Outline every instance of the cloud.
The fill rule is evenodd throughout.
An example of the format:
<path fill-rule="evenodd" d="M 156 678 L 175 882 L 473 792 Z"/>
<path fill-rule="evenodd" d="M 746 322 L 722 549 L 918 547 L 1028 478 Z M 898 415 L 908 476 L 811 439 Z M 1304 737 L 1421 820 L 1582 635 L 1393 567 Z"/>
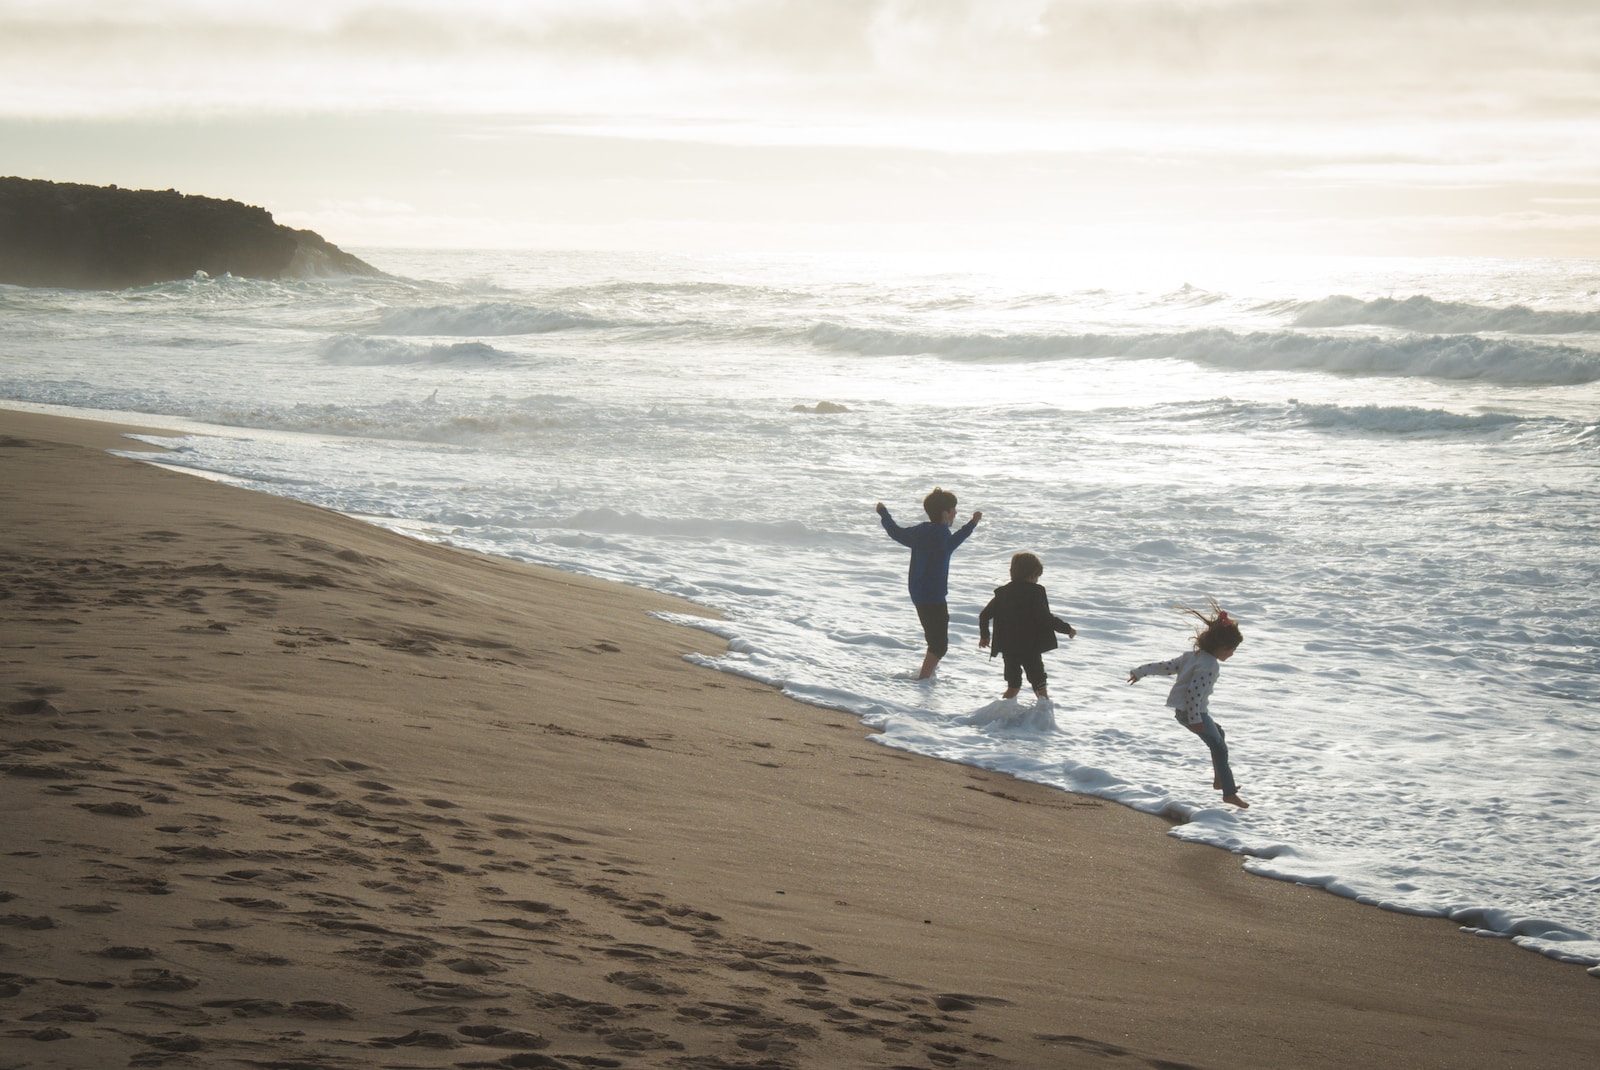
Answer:
<path fill-rule="evenodd" d="M 1287 219 L 1337 219 L 1323 233 L 1360 233 L 1349 221 L 1421 218 L 1416 201 L 1434 196 L 1477 198 L 1416 228 L 1373 223 L 1369 231 L 1435 235 L 1458 217 L 1478 235 L 1557 232 L 1565 210 L 1579 235 L 1593 235 L 1582 208 L 1600 187 L 1600 5 L 1580 0 L 232 0 L 0 0 L 0 123 L 12 169 L 125 177 L 143 157 L 158 186 L 205 182 L 230 196 L 272 173 L 278 205 L 441 235 L 457 226 L 462 190 L 499 198 L 482 218 L 590 204 L 582 219 L 544 219 L 539 235 L 596 227 L 621 204 L 672 232 L 717 220 L 732 233 L 807 211 L 795 225 L 820 226 L 823 204 L 843 228 L 904 213 L 906 229 L 951 225 L 993 234 L 998 206 L 1015 205 L 1014 230 L 1040 232 L 1047 216 L 1080 228 L 1116 205 L 1148 234 L 1205 226 L 1206 240 L 1247 219 L 1264 235 Z M 242 138 L 231 152 L 217 148 L 228 130 L 246 131 L 302 164 L 290 170 Z M 315 203 L 371 196 L 415 206 L 406 212 Z M 432 173 L 439 160 L 458 167 L 448 180 Z"/>
<path fill-rule="evenodd" d="M 44 115 L 158 111 L 407 109 L 465 111 L 729 115 L 833 113 L 1028 115 L 1068 118 L 1156 113 L 1204 116 L 1449 115 L 1472 109 L 1508 115 L 1590 111 L 1600 100 L 1600 7 L 1572 0 L 1389 0 L 689 0 L 440 0 L 276 0 L 104 2 L 0 0 L 0 109 Z"/>

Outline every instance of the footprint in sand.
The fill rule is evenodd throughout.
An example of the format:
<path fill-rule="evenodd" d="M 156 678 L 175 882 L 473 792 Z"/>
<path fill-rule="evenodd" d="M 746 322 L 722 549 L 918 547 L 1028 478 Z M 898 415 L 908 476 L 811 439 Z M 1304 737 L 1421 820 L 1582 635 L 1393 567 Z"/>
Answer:
<path fill-rule="evenodd" d="M 168 1033 L 156 1035 L 133 1034 L 145 1044 L 162 1052 L 177 1054 L 201 1051 L 205 1049 L 205 1043 L 196 1035 L 185 1033 Z M 158 1063 L 147 1064 L 136 1057 L 130 1066 L 157 1065 L 166 1062 L 163 1058 Z"/>
<path fill-rule="evenodd" d="M 93 1022 L 99 1019 L 98 1013 L 86 1005 L 78 1004 L 65 1004 L 52 1007 L 25 1016 L 20 1020 L 34 1022 Z"/>
<path fill-rule="evenodd" d="M 398 1015 L 408 1017 L 419 1017 L 441 1022 L 452 1023 L 460 1022 L 471 1016 L 471 1012 L 461 1006 L 441 1005 L 427 1005 L 399 1011 Z"/>
<path fill-rule="evenodd" d="M 7 714 L 22 716 L 38 716 L 59 714 L 61 712 L 45 698 L 34 698 L 24 700 L 14 701 L 1 708 Z"/>
<path fill-rule="evenodd" d="M 351 1006 L 335 1001 L 309 1000 L 294 1001 L 288 1004 L 268 999 L 234 999 L 203 1002 L 202 1007 L 214 1009 L 228 1009 L 235 1017 L 248 1018 L 273 1017 L 287 1017 L 328 1021 L 355 1019 L 355 1011 Z"/>
<path fill-rule="evenodd" d="M 542 1034 L 484 1024 L 482 1025 L 465 1025 L 458 1027 L 457 1032 L 473 1043 L 491 1047 L 506 1048 L 527 1051 L 539 1050 L 548 1047 L 551 1043 Z"/>
<path fill-rule="evenodd" d="M 120 911 L 121 907 L 117 904 L 103 902 L 95 904 L 64 904 L 62 909 L 84 914 L 95 915 L 113 914 Z"/>
<path fill-rule="evenodd" d="M 124 802 L 108 802 L 106 803 L 76 803 L 76 807 L 98 815 L 131 818 L 148 816 L 146 812 L 139 804 Z"/>
<path fill-rule="evenodd" d="M 506 968 L 491 960 L 481 957 L 466 957 L 457 959 L 443 960 L 441 964 L 456 973 L 477 976 L 483 976 L 506 972 Z"/>
<path fill-rule="evenodd" d="M 636 1026 L 611 1029 L 596 1029 L 596 1034 L 607 1046 L 626 1052 L 640 1052 L 656 1050 L 680 1051 L 685 1049 L 684 1044 L 656 1031 L 643 1027 Z"/>
<path fill-rule="evenodd" d="M 568 911 L 543 901 L 527 900 L 515 900 L 502 899 L 493 901 L 498 905 L 506 906 L 529 913 L 560 915 L 566 915 Z"/>
<path fill-rule="evenodd" d="M 77 775 L 64 767 L 52 765 L 42 765 L 27 763 L 18 763 L 5 766 L 3 771 L 10 776 L 23 777 L 36 779 L 67 780 L 76 779 Z"/>
<path fill-rule="evenodd" d="M 394 1037 L 377 1037 L 368 1042 L 371 1046 L 379 1048 L 406 1047 L 419 1047 L 446 1050 L 458 1048 L 462 1045 L 455 1038 L 447 1034 L 428 1030 L 415 1030 L 410 1033 Z"/>
<path fill-rule="evenodd" d="M 618 971 L 605 976 L 607 981 L 629 990 L 655 995 L 669 996 L 686 994 L 684 988 L 645 972 Z"/>
<path fill-rule="evenodd" d="M 126 989 L 157 991 L 185 991 L 199 986 L 198 980 L 165 968 L 143 968 L 135 969 L 129 981 L 123 983 L 122 987 Z"/>
<path fill-rule="evenodd" d="M 354 760 L 326 759 L 318 759 L 316 763 L 332 770 L 342 772 L 364 772 L 372 767 L 364 762 Z"/>
<path fill-rule="evenodd" d="M 100 957 L 121 960 L 142 960 L 154 958 L 155 953 L 152 948 L 141 946 L 119 946 L 109 946 L 95 953 Z"/>
<path fill-rule="evenodd" d="M 404 990 L 410 991 L 423 998 L 458 1001 L 480 1000 L 497 998 L 496 994 L 484 990 L 471 985 L 426 980 L 422 981 L 403 983 L 396 986 Z"/>
<path fill-rule="evenodd" d="M 245 909 L 264 911 L 279 911 L 288 909 L 288 905 L 282 902 L 269 899 L 245 897 L 222 897 L 222 902 Z"/>

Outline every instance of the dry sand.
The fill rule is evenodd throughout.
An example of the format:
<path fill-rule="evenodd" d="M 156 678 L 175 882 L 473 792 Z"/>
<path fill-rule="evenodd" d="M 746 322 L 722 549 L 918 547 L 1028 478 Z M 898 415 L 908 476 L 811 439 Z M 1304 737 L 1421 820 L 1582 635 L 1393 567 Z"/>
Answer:
<path fill-rule="evenodd" d="M 0 687 L 0 1067 L 1450 1067 L 1593 1067 L 1600 1048 L 1600 982 L 1578 967 L 1462 933 L 1449 921 L 1400 916 L 1242 872 L 1237 857 L 1169 838 L 1163 821 L 1099 801 L 879 747 L 852 717 L 789 701 L 770 688 L 688 664 L 684 652 L 722 649 L 711 634 L 654 620 L 649 610 L 687 607 L 648 593 L 418 543 L 325 511 L 104 454 L 129 445 L 112 426 L 0 411 L 0 534 L 4 534 Z"/>

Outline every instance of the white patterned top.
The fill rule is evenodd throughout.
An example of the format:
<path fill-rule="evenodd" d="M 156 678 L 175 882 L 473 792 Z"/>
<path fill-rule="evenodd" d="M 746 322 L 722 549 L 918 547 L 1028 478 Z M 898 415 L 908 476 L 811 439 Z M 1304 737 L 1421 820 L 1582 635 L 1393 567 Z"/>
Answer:
<path fill-rule="evenodd" d="M 1191 651 L 1171 660 L 1147 664 L 1133 670 L 1131 674 L 1137 680 L 1149 675 L 1177 675 L 1165 704 L 1177 711 L 1177 719 L 1186 724 L 1198 724 L 1209 711 L 1208 706 L 1210 695 L 1220 675 L 1220 662 L 1216 657 L 1203 651 Z"/>

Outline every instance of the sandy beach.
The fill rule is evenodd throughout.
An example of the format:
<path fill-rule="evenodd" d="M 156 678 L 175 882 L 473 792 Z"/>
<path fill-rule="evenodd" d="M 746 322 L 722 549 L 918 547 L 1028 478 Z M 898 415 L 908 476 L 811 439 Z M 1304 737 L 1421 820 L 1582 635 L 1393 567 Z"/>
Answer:
<path fill-rule="evenodd" d="M 687 662 L 684 653 L 720 651 L 721 639 L 653 618 L 650 611 L 704 612 L 655 594 L 409 540 L 327 511 L 107 455 L 130 444 L 114 426 L 0 410 L 0 529 L 4 536 L 0 749 L 4 869 L 0 871 L 0 1067 L 1199 1067 L 1591 1067 L 1600 1048 L 1600 979 L 1441 919 L 1402 916 L 1243 872 L 1236 856 L 1171 839 L 1162 820 L 1095 800 L 877 746 L 856 719 Z"/>

